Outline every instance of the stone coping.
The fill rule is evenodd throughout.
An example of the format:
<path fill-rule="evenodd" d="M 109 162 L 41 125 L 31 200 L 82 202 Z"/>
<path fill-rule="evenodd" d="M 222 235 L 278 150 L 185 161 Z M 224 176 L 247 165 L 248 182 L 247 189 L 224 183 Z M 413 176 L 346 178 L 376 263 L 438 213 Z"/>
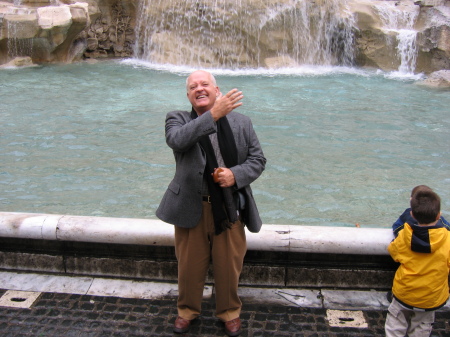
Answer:
<path fill-rule="evenodd" d="M 12 238 L 46 240 L 85 242 L 161 246 L 174 246 L 173 226 L 159 220 L 65 215 L 9 212 L 0 212 L 0 237 Z M 379 228 L 335 227 L 292 225 L 280 225 L 264 224 L 259 233 L 251 233 L 246 230 L 248 250 L 285 252 L 339 254 L 366 255 L 388 255 L 387 246 L 394 237 L 391 229 Z"/>
<path fill-rule="evenodd" d="M 39 273 L 23 273 L 0 271 L 0 283 L 4 289 L 16 291 L 61 293 L 96 296 L 148 299 L 156 299 L 168 296 L 178 297 L 177 283 L 142 281 L 123 279 L 111 279 L 87 276 L 80 277 L 55 275 Z M 250 287 L 240 286 L 238 290 L 240 296 L 246 304 L 252 304 L 292 306 L 307 308 L 320 308 L 340 310 L 387 310 L 389 303 L 386 295 L 386 291 L 350 289 L 346 290 L 319 288 L 302 288 L 296 287 L 288 288 L 266 287 Z M 207 284 L 204 289 L 204 298 L 211 298 L 213 294 L 213 285 Z M 450 312 L 450 302 L 438 310 Z"/>

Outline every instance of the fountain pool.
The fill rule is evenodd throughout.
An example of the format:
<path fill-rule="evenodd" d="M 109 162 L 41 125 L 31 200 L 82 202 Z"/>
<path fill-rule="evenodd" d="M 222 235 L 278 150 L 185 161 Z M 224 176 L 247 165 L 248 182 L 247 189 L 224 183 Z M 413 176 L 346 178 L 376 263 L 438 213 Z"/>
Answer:
<path fill-rule="evenodd" d="M 387 73 L 349 68 L 325 67 L 303 67 L 277 70 L 213 70 L 224 93 L 236 86 L 245 93 L 244 104 L 238 111 L 251 117 L 268 161 L 266 171 L 252 186 L 264 223 L 327 226 L 389 227 L 408 205 L 410 189 L 417 184 L 427 184 L 441 194 L 444 217 L 450 208 L 450 149 L 448 145 L 450 94 L 448 90 L 432 89 L 416 85 L 413 78 L 396 78 Z M 169 110 L 190 109 L 185 93 L 185 77 L 193 69 L 157 66 L 134 60 L 126 60 L 1 70 L 0 79 L 2 98 L 0 104 L 0 120 L 2 127 L 0 138 L 0 209 L 4 211 L 140 218 L 156 218 L 154 213 L 174 171 L 173 156 L 164 139 L 164 118 Z"/>

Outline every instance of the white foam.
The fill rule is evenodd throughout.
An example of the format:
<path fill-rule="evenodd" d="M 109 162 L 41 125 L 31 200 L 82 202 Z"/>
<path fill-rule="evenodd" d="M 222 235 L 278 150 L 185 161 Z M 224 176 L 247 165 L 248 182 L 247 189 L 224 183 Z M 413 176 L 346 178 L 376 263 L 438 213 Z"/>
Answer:
<path fill-rule="evenodd" d="M 318 76 L 334 74 L 350 74 L 364 76 L 369 76 L 375 74 L 373 71 L 353 67 L 337 66 L 302 65 L 297 67 L 265 68 L 245 68 L 237 69 L 215 68 L 208 68 L 208 70 L 215 75 L 236 76 L 264 76 L 268 77 L 277 76 L 298 76 L 302 77 L 307 76 Z M 135 58 L 131 58 L 120 61 L 120 63 L 132 66 L 138 68 L 145 68 L 160 71 L 174 73 L 182 75 L 186 75 L 200 68 L 197 67 L 185 66 L 166 64 L 161 64 L 140 60 Z"/>

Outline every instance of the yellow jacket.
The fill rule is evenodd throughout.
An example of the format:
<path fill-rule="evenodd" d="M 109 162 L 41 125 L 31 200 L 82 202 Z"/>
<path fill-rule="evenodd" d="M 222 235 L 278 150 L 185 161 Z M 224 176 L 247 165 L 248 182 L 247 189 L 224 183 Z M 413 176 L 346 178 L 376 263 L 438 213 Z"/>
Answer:
<path fill-rule="evenodd" d="M 448 277 L 450 269 L 450 233 L 439 220 L 434 226 L 424 226 L 412 225 L 405 223 L 404 228 L 399 234 L 397 238 L 392 241 L 388 247 L 389 252 L 394 261 L 399 262 L 400 265 L 395 274 L 392 291 L 394 296 L 405 304 L 416 308 L 427 309 L 436 309 L 444 305 L 449 297 L 449 290 Z"/>

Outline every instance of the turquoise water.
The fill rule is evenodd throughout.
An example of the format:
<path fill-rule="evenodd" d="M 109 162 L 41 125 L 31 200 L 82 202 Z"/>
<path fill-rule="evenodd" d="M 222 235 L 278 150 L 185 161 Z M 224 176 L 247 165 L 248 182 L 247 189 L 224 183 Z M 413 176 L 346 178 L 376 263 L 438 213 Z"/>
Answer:
<path fill-rule="evenodd" d="M 339 68 L 302 68 L 280 70 L 275 73 L 266 70 L 214 71 L 223 93 L 235 87 L 244 92 L 244 105 L 238 111 L 251 117 L 268 161 L 266 172 L 252 185 L 264 224 L 279 224 L 339 226 L 389 227 L 408 205 L 410 189 L 417 184 L 428 184 L 442 196 L 444 217 L 450 209 L 450 152 L 448 137 L 450 126 L 450 91 L 417 86 L 412 78 L 401 78 L 385 73 Z M 1 99 L 0 104 L 0 211 L 143 218 L 156 218 L 154 213 L 174 171 L 173 156 L 164 139 L 164 118 L 169 110 L 190 109 L 185 93 L 185 76 L 192 69 L 176 68 L 159 68 L 132 61 L 45 66 L 25 69 L 7 69 L 0 72 Z"/>

